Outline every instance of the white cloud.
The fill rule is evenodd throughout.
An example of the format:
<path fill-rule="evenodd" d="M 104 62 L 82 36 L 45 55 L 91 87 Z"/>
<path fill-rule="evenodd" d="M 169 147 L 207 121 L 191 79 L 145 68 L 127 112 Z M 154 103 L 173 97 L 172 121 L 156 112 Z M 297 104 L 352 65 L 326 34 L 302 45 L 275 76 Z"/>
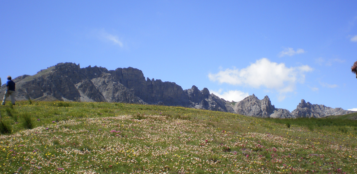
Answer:
<path fill-rule="evenodd" d="M 313 70 L 312 68 L 306 65 L 301 66 L 297 67 L 286 67 L 284 63 L 280 63 L 280 64 L 270 61 L 266 58 L 262 58 L 249 66 L 243 69 L 235 69 L 237 68 L 223 70 L 215 74 L 208 73 L 209 79 L 214 82 L 225 83 L 233 85 L 240 85 L 258 88 L 262 86 L 268 89 L 273 89 L 279 92 L 280 99 L 284 99 L 286 93 L 295 91 L 294 90 L 297 82 L 304 83 L 305 77 L 305 73 Z"/>
<path fill-rule="evenodd" d="M 321 82 L 320 81 L 320 85 L 324 87 L 331 88 L 335 88 L 339 86 L 335 84 L 329 84 Z"/>
<path fill-rule="evenodd" d="M 346 61 L 341 59 L 336 58 L 331 60 L 335 62 L 342 63 Z"/>
<path fill-rule="evenodd" d="M 311 87 L 311 90 L 314 91 L 318 91 L 320 89 L 316 87 Z"/>
<path fill-rule="evenodd" d="M 317 58 L 315 61 L 316 63 L 320 65 L 331 66 L 335 63 L 337 62 L 338 63 L 344 63 L 345 61 L 345 60 L 337 58 L 333 59 L 329 59 L 325 60 L 326 59 L 319 57 L 321 58 Z"/>
<path fill-rule="evenodd" d="M 107 39 L 111 41 L 115 44 L 120 45 L 118 46 L 123 47 L 123 43 L 122 42 L 118 40 L 117 36 L 111 35 L 110 36 L 109 34 L 105 36 Z"/>
<path fill-rule="evenodd" d="M 357 108 L 353 108 L 351 109 L 347 109 L 350 111 L 357 111 Z"/>
<path fill-rule="evenodd" d="M 233 101 L 238 102 L 242 100 L 246 97 L 250 95 L 247 93 L 242 92 L 237 90 L 231 90 L 227 92 L 222 93 L 222 89 L 218 90 L 220 91 L 216 91 L 210 90 L 210 92 L 219 97 L 224 99 L 228 101 Z"/>
<path fill-rule="evenodd" d="M 321 58 L 317 58 L 315 61 L 317 64 L 322 65 L 324 64 L 325 60 L 324 59 L 320 57 Z"/>
<path fill-rule="evenodd" d="M 106 41 L 108 41 L 120 47 L 121 48 L 125 47 L 124 46 L 123 42 L 117 37 L 119 36 L 114 35 L 109 33 L 104 30 L 99 30 L 101 31 L 97 31 L 97 36 L 98 34 L 99 39 Z"/>
<path fill-rule="evenodd" d="M 356 35 L 352 37 L 351 40 L 353 42 L 357 42 L 357 35 Z"/>
<path fill-rule="evenodd" d="M 319 91 L 319 88 L 317 87 L 312 87 L 308 85 L 307 86 L 313 91 Z"/>
<path fill-rule="evenodd" d="M 296 51 L 292 48 L 285 48 L 281 53 L 280 51 L 279 57 L 288 56 L 292 56 L 296 54 L 301 54 L 306 52 L 302 49 L 297 49 Z"/>

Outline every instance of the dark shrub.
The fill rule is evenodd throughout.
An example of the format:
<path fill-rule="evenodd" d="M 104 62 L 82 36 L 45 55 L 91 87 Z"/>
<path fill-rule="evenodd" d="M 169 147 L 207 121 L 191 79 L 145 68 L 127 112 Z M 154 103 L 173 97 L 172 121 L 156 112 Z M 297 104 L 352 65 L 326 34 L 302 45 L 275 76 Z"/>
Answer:
<path fill-rule="evenodd" d="M 348 131 L 348 129 L 344 127 L 339 127 L 341 128 L 337 129 L 343 133 L 347 133 Z"/>
<path fill-rule="evenodd" d="M 0 130 L 1 134 L 7 134 L 11 133 L 11 125 L 9 123 L 2 121 L 0 121 Z"/>
<path fill-rule="evenodd" d="M 314 131 L 314 129 L 313 124 L 312 126 L 311 124 L 307 126 L 310 131 Z"/>
<path fill-rule="evenodd" d="M 30 115 L 26 114 L 23 115 L 24 122 L 23 123 L 23 127 L 26 129 L 30 129 L 34 128 L 34 125 L 31 119 Z"/>
<path fill-rule="evenodd" d="M 6 112 L 8 116 L 13 117 L 13 115 L 10 108 L 6 108 Z"/>
<path fill-rule="evenodd" d="M 144 114 L 139 114 L 139 113 L 133 116 L 134 119 L 142 120 L 140 119 L 145 119 L 146 118 Z"/>
<path fill-rule="evenodd" d="M 69 107 L 71 105 L 69 103 L 61 102 L 60 102 L 56 105 L 59 107 Z"/>

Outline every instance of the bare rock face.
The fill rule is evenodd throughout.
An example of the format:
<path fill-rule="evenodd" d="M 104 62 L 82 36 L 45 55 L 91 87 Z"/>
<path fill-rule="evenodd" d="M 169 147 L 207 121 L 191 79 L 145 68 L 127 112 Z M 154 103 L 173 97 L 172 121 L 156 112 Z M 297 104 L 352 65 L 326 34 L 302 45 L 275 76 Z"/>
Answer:
<path fill-rule="evenodd" d="M 300 103 L 299 103 L 297 107 L 293 112 L 292 110 L 292 115 L 297 118 L 301 117 L 304 118 L 311 118 L 309 117 L 319 118 L 334 115 L 343 115 L 355 112 L 353 111 L 351 111 L 345 110 L 341 108 L 335 108 L 327 107 L 324 105 L 311 104 L 310 102 L 305 102 L 305 100 L 303 98 Z"/>
<path fill-rule="evenodd" d="M 226 101 L 213 94 L 208 95 L 210 96 L 204 98 L 198 103 L 193 103 L 197 109 L 202 109 L 218 111 L 224 111 L 234 113 L 234 111 L 232 107 L 226 104 Z M 205 89 L 201 91 L 201 92 L 203 95 L 206 88 Z"/>
<path fill-rule="evenodd" d="M 273 113 L 271 115 L 270 113 L 270 118 L 294 118 L 294 116 L 290 113 L 291 112 L 285 109 L 275 109 Z"/>
<path fill-rule="evenodd" d="M 43 70 L 32 76 L 25 75 L 15 78 L 17 100 L 26 100 L 28 95 L 32 99 L 48 101 L 59 100 L 67 101 L 110 102 L 141 103 L 139 104 L 156 104 L 174 106 L 180 106 L 189 107 L 212 110 L 233 112 L 232 107 L 226 105 L 226 101 L 216 96 L 210 94 L 209 90 L 205 88 L 201 91 L 195 86 L 187 90 L 183 90 L 182 87 L 172 82 L 163 82 L 160 80 L 145 78 L 141 70 L 133 68 L 119 68 L 110 71 L 105 68 L 99 67 L 92 67 L 80 68 L 80 66 L 73 63 L 60 63 L 56 65 Z M 6 88 L 1 88 L 0 92 L 3 93 Z"/>
<path fill-rule="evenodd" d="M 268 96 L 265 96 L 264 99 L 260 100 L 253 94 L 253 95 L 247 97 L 241 101 L 235 104 L 234 109 L 235 112 L 242 115 L 253 116 L 267 118 L 292 118 L 292 116 L 288 110 L 284 109 L 276 109 L 274 105 L 272 105 L 270 100 Z"/>

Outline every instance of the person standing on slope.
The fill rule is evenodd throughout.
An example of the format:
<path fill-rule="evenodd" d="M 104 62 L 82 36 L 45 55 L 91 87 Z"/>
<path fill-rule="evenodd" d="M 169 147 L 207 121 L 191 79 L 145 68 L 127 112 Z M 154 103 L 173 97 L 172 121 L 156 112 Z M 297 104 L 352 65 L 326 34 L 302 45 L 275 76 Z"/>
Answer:
<path fill-rule="evenodd" d="M 8 76 L 7 78 L 8 80 L 6 84 L 7 88 L 5 94 L 3 98 L 2 105 L 6 105 L 5 104 L 6 99 L 10 96 L 11 98 L 12 104 L 15 105 L 15 83 L 11 80 L 11 76 Z"/>
<path fill-rule="evenodd" d="M 352 73 L 355 73 L 356 75 L 356 79 L 357 77 L 357 61 L 356 61 L 351 68 Z"/>

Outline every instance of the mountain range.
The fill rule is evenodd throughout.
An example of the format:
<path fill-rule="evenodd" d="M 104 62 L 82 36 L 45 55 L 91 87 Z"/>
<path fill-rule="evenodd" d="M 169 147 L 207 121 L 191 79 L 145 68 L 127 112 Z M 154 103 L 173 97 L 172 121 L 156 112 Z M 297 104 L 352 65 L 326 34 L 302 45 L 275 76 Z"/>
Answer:
<path fill-rule="evenodd" d="M 303 100 L 298 105 L 296 109 L 291 113 L 285 109 L 277 109 L 271 102 L 267 95 L 260 101 L 254 94 L 249 96 L 234 105 L 230 102 L 210 93 L 206 87 L 201 90 L 194 86 L 190 89 L 183 90 L 182 87 L 172 82 L 164 82 L 158 79 L 153 79 L 145 78 L 142 71 L 133 67 L 125 68 L 118 68 L 115 70 L 108 70 L 105 68 L 96 66 L 92 67 L 80 68 L 80 64 L 68 63 L 59 63 L 59 64 L 40 71 L 36 74 L 32 76 L 28 75 L 23 75 L 18 77 L 13 80 L 16 84 L 16 100 L 25 100 L 29 98 L 37 100 L 48 101 L 58 100 L 65 101 L 94 102 L 118 102 L 147 104 L 188 107 L 202 109 L 235 113 L 250 116 L 280 118 L 317 117 L 318 118 L 333 115 L 341 115 L 353 112 L 337 108 L 332 108 L 321 105 L 312 104 Z M 6 88 L 3 85 L 0 91 L 3 94 Z"/>

